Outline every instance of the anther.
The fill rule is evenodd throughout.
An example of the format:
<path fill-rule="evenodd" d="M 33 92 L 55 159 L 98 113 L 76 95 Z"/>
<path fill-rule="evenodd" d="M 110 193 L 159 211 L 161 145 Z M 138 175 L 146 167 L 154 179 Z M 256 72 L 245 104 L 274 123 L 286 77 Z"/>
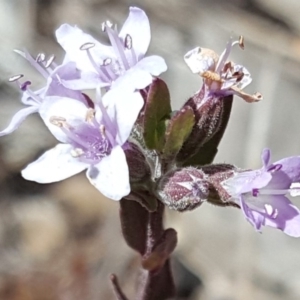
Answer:
<path fill-rule="evenodd" d="M 227 71 L 232 69 L 233 68 L 232 63 L 233 62 L 229 61 L 225 63 L 223 68 L 223 72 L 226 73 Z"/>
<path fill-rule="evenodd" d="M 70 151 L 72 157 L 76 158 L 81 156 L 85 153 L 84 152 L 81 148 L 74 148 L 76 149 L 72 149 L 71 152 Z"/>
<path fill-rule="evenodd" d="M 252 195 L 253 197 L 257 197 L 259 193 L 259 190 L 256 188 L 252 190 Z"/>
<path fill-rule="evenodd" d="M 112 28 L 113 24 L 108 20 L 106 21 L 101 24 L 101 28 L 104 33 L 106 29 L 106 27 Z"/>
<path fill-rule="evenodd" d="M 45 64 L 45 68 L 47 68 L 51 65 L 55 58 L 55 55 L 51 55 L 48 59 Z"/>
<path fill-rule="evenodd" d="M 253 95 L 253 96 L 259 100 L 261 100 L 263 98 L 261 93 L 257 92 Z"/>
<path fill-rule="evenodd" d="M 90 107 L 87 111 L 85 119 L 87 122 L 91 123 L 95 116 L 95 110 L 91 108 Z"/>
<path fill-rule="evenodd" d="M 107 66 L 111 64 L 112 63 L 112 59 L 110 58 L 106 58 L 103 62 L 103 66 Z"/>
<path fill-rule="evenodd" d="M 36 58 L 36 60 L 35 58 L 36 62 L 40 63 L 41 62 L 45 61 L 46 57 L 44 53 L 39 53 Z"/>
<path fill-rule="evenodd" d="M 236 78 L 236 82 L 238 82 L 242 80 L 244 76 L 244 73 L 241 71 L 236 71 L 238 72 L 234 72 L 232 75 L 232 77 L 235 77 Z"/>
<path fill-rule="evenodd" d="M 130 49 L 128 50 L 132 49 L 132 38 L 128 33 L 125 38 L 124 44 L 125 48 Z"/>
<path fill-rule="evenodd" d="M 80 48 L 80 50 L 87 50 L 92 48 L 96 46 L 94 45 L 96 44 L 90 42 L 83 44 Z"/>
<path fill-rule="evenodd" d="M 7 80 L 10 82 L 14 82 L 22 78 L 23 77 L 25 76 L 23 74 L 19 74 L 17 75 L 12 76 Z"/>
<path fill-rule="evenodd" d="M 28 86 L 32 84 L 31 83 L 30 81 L 25 81 L 24 83 L 20 84 L 20 88 L 22 91 L 26 91 Z"/>
<path fill-rule="evenodd" d="M 63 127 L 66 123 L 66 119 L 62 117 L 55 116 L 51 116 L 49 120 L 51 124 L 56 125 L 54 126 Z"/>
<path fill-rule="evenodd" d="M 105 136 L 105 132 L 106 130 L 104 125 L 102 123 L 99 128 L 100 132 L 103 136 Z"/>
<path fill-rule="evenodd" d="M 239 42 L 239 46 L 243 51 L 244 49 L 244 37 L 241 35 L 239 38 L 238 44 Z"/>

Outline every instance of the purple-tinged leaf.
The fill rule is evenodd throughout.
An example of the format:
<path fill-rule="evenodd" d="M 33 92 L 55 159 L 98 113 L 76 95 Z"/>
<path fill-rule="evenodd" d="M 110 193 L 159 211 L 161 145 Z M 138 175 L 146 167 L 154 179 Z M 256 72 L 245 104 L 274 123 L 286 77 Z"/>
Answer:
<path fill-rule="evenodd" d="M 144 110 L 144 118 L 143 123 L 144 133 L 144 137 L 146 145 L 149 149 L 154 149 L 160 151 L 163 149 L 164 141 L 166 126 L 166 120 L 169 116 L 171 112 L 170 97 L 167 85 L 160 78 L 156 78 L 150 86 Z"/>
<path fill-rule="evenodd" d="M 163 150 L 163 154 L 166 159 L 171 158 L 175 156 L 180 150 L 183 144 L 190 134 L 193 128 L 195 120 L 193 109 L 190 107 L 184 107 L 174 115 L 169 122 L 166 130 L 165 139 L 165 145 Z"/>
<path fill-rule="evenodd" d="M 163 232 L 163 234 L 159 240 L 158 240 L 154 246 L 153 250 L 149 256 L 147 258 L 143 259 L 142 264 L 143 268 L 149 271 L 156 273 L 163 267 L 166 261 L 174 250 L 177 244 L 177 233 L 174 229 L 170 228 Z"/>
<path fill-rule="evenodd" d="M 141 275 L 138 294 L 136 298 L 138 300 L 167 300 L 174 299 L 176 291 L 173 277 L 171 271 L 170 260 L 167 260 L 163 267 L 158 274 L 154 274 L 146 270 L 143 270 Z"/>
<path fill-rule="evenodd" d="M 120 202 L 120 216 L 122 232 L 125 240 L 129 247 L 140 253 L 142 255 L 144 255 L 146 248 L 147 230 L 149 215 L 148 211 L 138 203 L 139 202 L 123 199 Z"/>

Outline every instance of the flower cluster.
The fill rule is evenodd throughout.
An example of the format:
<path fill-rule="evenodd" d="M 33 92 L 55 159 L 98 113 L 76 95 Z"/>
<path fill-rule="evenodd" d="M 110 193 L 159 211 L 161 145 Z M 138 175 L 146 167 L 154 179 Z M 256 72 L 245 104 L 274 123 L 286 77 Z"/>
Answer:
<path fill-rule="evenodd" d="M 47 58 L 45 54 L 39 53 L 35 59 L 26 51 L 15 51 L 22 56 L 46 79 L 46 86 L 34 92 L 30 87 L 31 81 L 22 81 L 23 75 L 12 76 L 9 81 L 17 84 L 23 93 L 21 101 L 26 107 L 16 113 L 7 127 L 0 132 L 1 136 L 14 132 L 28 115 L 38 112 L 46 125 L 51 132 L 60 143 L 54 148 L 46 152 L 36 161 L 28 165 L 22 172 L 24 178 L 41 183 L 48 183 L 62 180 L 87 169 L 87 178 L 98 190 L 111 199 L 119 200 L 130 192 L 129 177 L 129 171 L 124 150 L 133 127 L 144 103 L 140 91 L 151 84 L 153 76 L 157 76 L 167 68 L 163 58 L 156 56 L 145 57 L 151 38 L 149 21 L 143 10 L 131 6 L 129 15 L 119 33 L 109 21 L 102 24 L 102 29 L 108 36 L 111 45 L 104 45 L 75 26 L 64 24 L 56 32 L 56 38 L 66 53 L 62 64 L 58 65 L 53 55 Z M 95 89 L 96 100 L 91 100 L 82 90 Z M 102 98 L 100 90 L 106 91 Z"/>
<path fill-rule="evenodd" d="M 35 59 L 26 51 L 15 50 L 28 61 L 45 78 L 46 84 L 42 89 L 31 90 L 31 81 L 23 79 L 23 75 L 11 76 L 10 81 L 15 82 L 23 93 L 21 100 L 25 107 L 15 114 L 7 127 L 0 132 L 0 137 L 15 131 L 29 114 L 38 113 L 49 130 L 59 142 L 57 146 L 47 151 L 37 160 L 26 167 L 22 172 L 24 178 L 41 183 L 60 181 L 85 170 L 88 180 L 104 195 L 115 200 L 123 199 L 138 202 L 149 212 L 163 211 L 163 204 L 172 209 L 183 211 L 194 209 L 207 202 L 222 206 L 233 206 L 241 209 L 246 219 L 259 231 L 264 226 L 275 227 L 292 236 L 300 237 L 300 212 L 285 195 L 296 196 L 300 194 L 300 156 L 286 158 L 270 164 L 270 150 L 264 150 L 262 155 L 263 167 L 258 170 L 241 170 L 230 164 L 212 164 L 230 116 L 233 96 L 237 95 L 249 103 L 257 102 L 262 99 L 261 93 L 247 94 L 243 90 L 252 80 L 250 73 L 245 67 L 228 60 L 232 48 L 237 45 L 244 49 L 243 36 L 236 41 L 230 39 L 220 56 L 212 50 L 198 47 L 188 52 L 183 58 L 192 72 L 201 76 L 202 84 L 197 92 L 185 102 L 178 111 L 172 111 L 169 91 L 165 82 L 157 76 L 167 69 L 164 59 L 156 55 L 145 56 L 151 38 L 149 21 L 143 10 L 131 6 L 128 17 L 120 31 L 109 21 L 102 23 L 102 30 L 108 37 L 109 45 L 104 45 L 77 27 L 64 23 L 56 32 L 56 40 L 66 52 L 62 64 L 57 64 L 54 57 L 39 53 Z M 83 90 L 94 90 L 94 99 L 86 94 Z M 171 245 L 176 244 L 173 236 Z"/>

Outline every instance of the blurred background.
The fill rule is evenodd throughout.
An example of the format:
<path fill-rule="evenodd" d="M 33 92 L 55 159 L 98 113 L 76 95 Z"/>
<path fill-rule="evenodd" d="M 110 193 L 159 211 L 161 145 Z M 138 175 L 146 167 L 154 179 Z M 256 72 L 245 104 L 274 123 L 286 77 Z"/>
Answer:
<path fill-rule="evenodd" d="M 264 101 L 249 105 L 236 97 L 231 119 L 215 161 L 232 163 L 245 168 L 260 167 L 260 151 L 267 146 L 271 148 L 274 160 L 287 156 L 300 154 L 299 130 L 300 122 L 300 2 L 296 0 L 283 1 L 277 0 L 135 0 L 0 0 L 0 129 L 6 127 L 12 116 L 21 106 L 19 92 L 14 84 L 9 84 L 7 79 L 12 75 L 21 73 L 33 82 L 35 87 L 43 87 L 44 81 L 29 64 L 11 50 L 27 48 L 34 56 L 40 52 L 56 55 L 58 60 L 64 56 L 62 50 L 55 42 L 54 31 L 62 23 L 76 24 L 85 31 L 99 38 L 102 22 L 108 19 L 121 25 L 127 16 L 129 5 L 137 5 L 145 10 L 151 22 L 152 41 L 149 53 L 162 55 L 166 60 L 170 70 L 163 76 L 170 88 L 174 109 L 179 107 L 200 87 L 200 78 L 190 73 L 182 58 L 187 51 L 197 46 L 209 47 L 220 54 L 230 36 L 244 35 L 246 46 L 244 52 L 237 47 L 232 54 L 232 60 L 246 66 L 252 74 L 253 82 L 246 90 L 251 93 L 258 91 L 264 95 Z M 83 174 L 56 184 L 39 185 L 23 180 L 19 171 L 56 143 L 37 116 L 30 116 L 15 133 L 0 139 L 0 300 L 109 300 L 113 298 L 108 279 L 110 273 L 115 272 L 130 299 L 133 294 L 139 262 L 137 255 L 127 247 L 121 236 L 118 215 L 118 203 L 103 198 L 88 182 Z M 167 226 L 173 226 L 179 233 L 179 243 L 174 256 L 177 283 L 180 287 L 177 299 L 202 300 L 275 300 L 280 299 L 295 300 L 300 298 L 300 240 L 285 236 L 282 232 L 267 228 L 260 235 L 244 220 L 240 211 L 233 208 L 220 208 L 204 205 L 195 211 L 182 214 L 171 211 L 167 211 Z"/>

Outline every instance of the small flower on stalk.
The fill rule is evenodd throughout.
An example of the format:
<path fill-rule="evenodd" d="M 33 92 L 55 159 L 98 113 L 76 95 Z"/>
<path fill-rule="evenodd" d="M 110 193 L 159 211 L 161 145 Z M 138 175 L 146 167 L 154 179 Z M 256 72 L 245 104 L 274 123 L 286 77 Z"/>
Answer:
<path fill-rule="evenodd" d="M 238 45 L 244 50 L 244 45 L 243 36 L 237 41 L 233 41 L 230 39 L 225 49 L 219 57 L 213 50 L 197 47 L 185 54 L 184 58 L 191 71 L 198 74 L 203 78 L 205 93 L 209 95 L 221 96 L 236 95 L 248 102 L 256 102 L 262 99 L 261 93 L 257 93 L 253 95 L 248 94 L 242 91 L 252 80 L 250 73 L 244 66 L 236 64 L 230 61 L 227 61 L 232 48 L 234 45 Z"/>
<path fill-rule="evenodd" d="M 300 195 L 300 156 L 289 157 L 280 160 L 274 163 L 270 164 L 270 151 L 266 148 L 262 153 L 263 168 L 257 170 L 240 172 L 235 173 L 232 177 L 222 182 L 224 188 L 231 197 L 230 201 L 232 201 L 240 206 L 247 220 L 254 226 L 256 230 L 260 231 L 262 226 L 270 226 L 280 229 L 288 235 L 296 237 L 300 237 L 300 212 L 298 208 L 292 204 L 285 195 L 295 196 Z"/>
<path fill-rule="evenodd" d="M 131 92 L 144 88 L 152 82 L 152 76 L 157 76 L 167 69 L 164 59 L 158 56 L 154 56 L 144 57 L 149 45 L 151 37 L 149 20 L 144 11 L 136 7 L 130 7 L 129 15 L 120 32 L 108 21 L 102 24 L 102 29 L 108 36 L 111 46 L 103 45 L 91 36 L 85 33 L 77 27 L 66 24 L 62 25 L 56 32 L 57 41 L 64 49 L 69 59 L 75 62 L 78 69 L 82 71 L 80 80 L 64 81 L 64 85 L 73 89 L 80 89 L 93 88 L 97 86 L 108 87 L 122 87 Z"/>
<path fill-rule="evenodd" d="M 22 81 L 23 75 L 21 74 L 10 77 L 8 82 L 15 82 L 23 93 L 21 101 L 26 107 L 18 111 L 13 117 L 9 125 L 4 130 L 0 131 L 0 137 L 11 133 L 16 130 L 28 115 L 38 112 L 40 107 L 43 102 L 45 97 L 50 96 L 57 96 L 68 97 L 84 101 L 86 101 L 81 92 L 68 89 L 61 84 L 61 80 L 72 79 L 79 78 L 79 72 L 76 68 L 75 63 L 70 62 L 66 62 L 59 66 L 54 62 L 55 58 L 52 54 L 48 59 L 43 53 L 39 53 L 35 60 L 27 51 L 14 50 L 14 51 L 24 57 L 46 80 L 46 86 L 36 91 L 30 90 L 31 80 Z"/>
<path fill-rule="evenodd" d="M 207 180 L 208 176 L 200 170 L 192 167 L 188 167 L 172 171 L 170 173 L 166 174 L 159 184 L 158 191 L 159 196 L 163 203 L 167 205 L 169 208 L 181 211 L 191 210 L 201 205 L 205 200 L 206 202 L 209 192 L 209 184 Z"/>
<path fill-rule="evenodd" d="M 112 96 L 110 100 L 110 106 L 106 109 L 102 104 L 101 100 L 95 103 L 95 109 L 91 109 L 82 102 L 66 97 L 48 97 L 42 104 L 39 112 L 45 123 L 56 138 L 62 143 L 45 153 L 37 160 L 26 167 L 22 172 L 23 178 L 41 183 L 49 183 L 59 181 L 67 178 L 87 169 L 87 176 L 90 182 L 103 194 L 108 197 L 115 200 L 119 200 L 130 192 L 129 177 L 129 173 L 125 155 L 122 146 L 126 143 L 141 107 L 131 105 L 130 110 L 126 109 L 129 102 L 121 101 L 117 98 L 127 95 L 122 95 L 115 93 L 106 94 L 104 97 Z M 126 99 L 131 103 L 136 103 L 133 98 L 136 94 L 130 94 Z"/>

